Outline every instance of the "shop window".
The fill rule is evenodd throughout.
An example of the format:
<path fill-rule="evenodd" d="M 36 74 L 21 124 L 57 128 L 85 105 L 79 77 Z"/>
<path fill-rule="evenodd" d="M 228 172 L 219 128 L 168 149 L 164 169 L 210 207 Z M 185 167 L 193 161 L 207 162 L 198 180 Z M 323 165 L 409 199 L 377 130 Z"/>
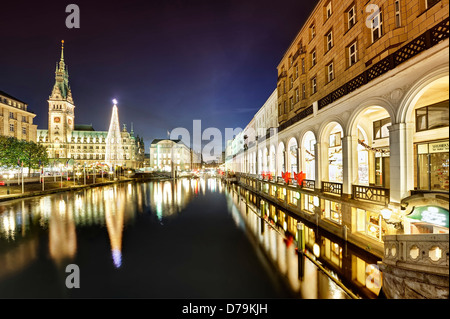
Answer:
<path fill-rule="evenodd" d="M 449 191 L 449 140 L 431 143 L 416 144 L 415 148 L 416 162 L 416 188 L 420 190 Z"/>
<path fill-rule="evenodd" d="M 438 103 L 420 108 L 416 110 L 416 132 L 435 129 L 449 126 L 449 99 Z"/>
<path fill-rule="evenodd" d="M 342 157 L 341 136 L 341 132 L 336 132 L 331 134 L 330 133 L 329 142 L 328 154 L 329 170 L 329 182 L 343 182 L 343 166 Z"/>
<path fill-rule="evenodd" d="M 317 202 L 319 201 L 318 197 L 309 195 L 305 195 L 304 198 L 304 210 L 307 212 L 311 213 L 315 213 L 315 207 L 319 205 L 318 204 Z"/>
<path fill-rule="evenodd" d="M 325 201 L 325 206 L 323 212 L 323 216 L 324 218 L 332 221 L 339 224 L 342 224 L 342 219 L 341 204 L 337 202 L 326 200 Z"/>
<path fill-rule="evenodd" d="M 384 231 L 382 228 L 381 223 L 382 219 L 380 214 L 372 212 L 357 208 L 356 211 L 356 231 L 365 235 L 372 238 L 382 241 L 382 236 L 384 235 Z"/>
<path fill-rule="evenodd" d="M 295 191 L 289 190 L 288 193 L 288 203 L 292 205 L 297 206 L 300 199 L 300 193 Z"/>

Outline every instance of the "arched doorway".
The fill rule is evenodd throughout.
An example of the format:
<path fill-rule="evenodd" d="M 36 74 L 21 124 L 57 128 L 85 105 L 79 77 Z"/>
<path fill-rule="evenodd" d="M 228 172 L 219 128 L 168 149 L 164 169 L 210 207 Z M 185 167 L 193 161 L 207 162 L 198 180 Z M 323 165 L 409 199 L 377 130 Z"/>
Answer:
<path fill-rule="evenodd" d="M 378 186 L 386 188 L 390 188 L 390 162 L 389 127 L 392 123 L 391 117 L 386 109 L 380 106 L 370 106 L 363 109 L 356 118 L 354 122 L 351 134 L 357 143 L 353 145 L 354 159 L 353 170 L 356 174 L 353 179 L 353 182 L 359 185 L 374 186 Z"/>
<path fill-rule="evenodd" d="M 323 178 L 328 180 L 330 182 L 343 183 L 343 167 L 342 146 L 343 130 L 340 124 L 336 122 L 330 122 L 324 129 L 322 136 L 322 141 L 323 149 L 327 152 L 321 162 L 324 169 L 324 173 Z"/>
<path fill-rule="evenodd" d="M 273 175 L 275 175 L 276 167 L 276 153 L 275 146 L 273 145 L 270 146 L 269 164 L 269 172 Z"/>
<path fill-rule="evenodd" d="M 445 76 L 431 82 L 418 92 L 409 107 L 407 113 L 406 122 L 412 123 L 413 128 L 407 141 L 410 143 L 409 147 L 413 149 L 413 168 L 409 174 L 413 174 L 409 178 L 414 180 L 414 190 L 418 191 L 433 192 L 449 192 L 449 133 L 448 129 L 449 125 L 449 77 Z"/>
<path fill-rule="evenodd" d="M 287 153 L 288 151 L 287 162 L 288 160 L 287 167 L 287 171 L 291 173 L 298 173 L 298 146 L 296 138 L 292 137 L 294 138 L 289 139 Z"/>
<path fill-rule="evenodd" d="M 307 131 L 303 137 L 301 151 L 302 149 L 302 163 L 301 167 L 306 179 L 315 180 L 315 152 L 314 147 L 315 149 L 316 139 L 314 133 L 311 131 Z"/>
<path fill-rule="evenodd" d="M 280 142 L 278 146 L 277 153 L 277 176 L 282 176 L 282 172 L 286 172 L 285 153 L 285 147 L 283 142 Z"/>

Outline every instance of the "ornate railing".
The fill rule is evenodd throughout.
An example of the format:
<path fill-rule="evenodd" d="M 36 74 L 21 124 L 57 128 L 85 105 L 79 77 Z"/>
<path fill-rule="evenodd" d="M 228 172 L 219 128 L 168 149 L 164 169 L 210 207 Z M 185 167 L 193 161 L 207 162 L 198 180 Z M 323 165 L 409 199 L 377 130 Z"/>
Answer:
<path fill-rule="evenodd" d="M 393 235 L 388 235 L 384 236 L 384 252 L 383 263 L 393 266 L 424 272 L 443 274 L 449 275 L 449 261 L 448 257 L 449 251 L 449 233 L 445 234 L 415 234 Z"/>
<path fill-rule="evenodd" d="M 334 194 L 341 196 L 343 187 L 342 189 L 343 184 L 341 183 L 330 182 L 326 182 L 322 181 L 322 192 L 324 192 Z"/>
<path fill-rule="evenodd" d="M 384 204 L 388 204 L 390 200 L 390 190 L 387 188 L 378 187 L 372 186 L 352 185 L 352 195 L 353 199 L 360 199 L 374 202 Z"/>
<path fill-rule="evenodd" d="M 278 130 L 278 132 L 280 132 L 288 127 L 305 118 L 313 114 L 313 107 L 312 105 L 308 107 L 307 107 L 301 111 L 293 117 L 285 122 L 279 125 Z"/>
<path fill-rule="evenodd" d="M 449 37 L 449 19 L 447 18 L 411 41 L 398 50 L 391 54 L 340 87 L 318 101 L 318 108 L 321 109 L 347 94 L 366 84 L 370 81 L 393 69 L 402 63 L 410 59 L 416 55 L 428 49 Z"/>
<path fill-rule="evenodd" d="M 301 184 L 302 188 L 304 188 L 314 190 L 315 188 L 315 180 L 313 180 L 303 179 L 302 182 L 302 186 Z"/>

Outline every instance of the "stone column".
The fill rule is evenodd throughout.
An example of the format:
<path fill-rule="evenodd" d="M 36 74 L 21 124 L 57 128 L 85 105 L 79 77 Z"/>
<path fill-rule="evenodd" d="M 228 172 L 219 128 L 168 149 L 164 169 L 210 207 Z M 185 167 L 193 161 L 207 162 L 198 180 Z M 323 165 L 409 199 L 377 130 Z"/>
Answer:
<path fill-rule="evenodd" d="M 324 175 L 328 180 L 328 162 L 327 164 L 324 168 L 323 159 L 323 152 L 324 154 L 323 148 L 325 148 L 326 153 L 326 161 L 328 161 L 328 155 L 327 153 L 328 149 L 328 145 L 329 144 L 325 143 L 316 142 L 314 146 L 315 164 L 315 187 L 318 191 L 319 190 L 321 189 L 321 185 Z"/>
<path fill-rule="evenodd" d="M 405 123 L 400 123 L 394 124 L 388 127 L 389 131 L 390 161 L 390 199 L 391 203 L 400 203 L 403 198 L 409 195 L 408 192 L 413 186 L 413 171 L 414 166 L 413 159 L 413 153 L 412 146 L 408 148 L 407 136 L 413 137 L 413 133 L 407 131 L 412 129 Z M 408 177 L 408 170 L 411 176 Z"/>
<path fill-rule="evenodd" d="M 352 193 L 352 185 L 356 182 L 358 175 L 358 166 L 357 137 L 351 136 L 345 136 L 342 140 L 342 150 L 343 172 L 343 193 L 350 197 Z"/>

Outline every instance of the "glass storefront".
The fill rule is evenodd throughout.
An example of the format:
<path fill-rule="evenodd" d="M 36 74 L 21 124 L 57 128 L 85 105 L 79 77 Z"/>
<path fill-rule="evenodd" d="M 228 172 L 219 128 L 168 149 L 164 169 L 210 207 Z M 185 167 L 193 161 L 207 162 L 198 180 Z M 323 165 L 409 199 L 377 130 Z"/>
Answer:
<path fill-rule="evenodd" d="M 382 237 L 386 231 L 382 227 L 381 223 L 382 219 L 379 213 L 376 213 L 357 208 L 356 211 L 356 231 L 372 238 L 382 241 Z"/>
<path fill-rule="evenodd" d="M 326 200 L 325 201 L 325 207 L 323 212 L 323 216 L 324 218 L 332 221 L 339 224 L 342 224 L 342 219 L 341 204 L 337 202 Z"/>
<path fill-rule="evenodd" d="M 343 183 L 343 166 L 342 157 L 341 136 L 341 132 L 331 133 L 330 135 L 328 155 L 329 167 L 329 182 L 338 182 Z"/>
<path fill-rule="evenodd" d="M 449 191 L 449 140 L 445 140 L 443 141 L 415 144 L 416 169 L 416 187 L 418 190 L 439 191 Z"/>
<path fill-rule="evenodd" d="M 376 152 L 375 155 L 375 185 L 378 186 L 388 188 L 390 187 L 390 178 L 389 180 L 390 172 L 390 159 L 388 151 L 387 153 Z"/>

